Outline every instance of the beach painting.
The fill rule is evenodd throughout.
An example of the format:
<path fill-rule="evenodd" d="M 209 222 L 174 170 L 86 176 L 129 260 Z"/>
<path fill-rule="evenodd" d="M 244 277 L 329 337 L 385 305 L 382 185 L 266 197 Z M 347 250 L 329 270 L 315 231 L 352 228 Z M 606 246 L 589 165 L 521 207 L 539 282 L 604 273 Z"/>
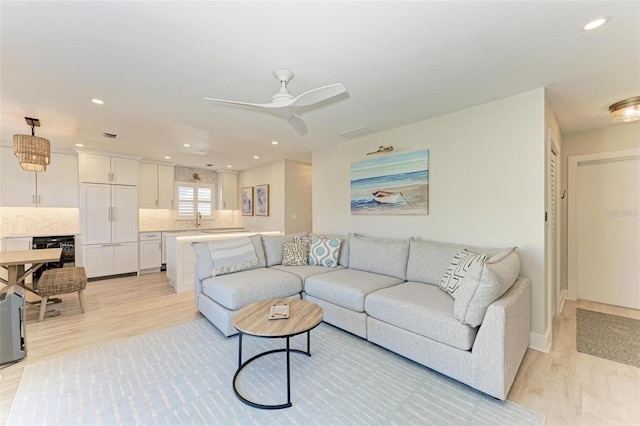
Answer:
<path fill-rule="evenodd" d="M 351 164 L 351 214 L 358 215 L 425 215 L 429 214 L 428 203 L 428 181 L 429 177 L 428 166 L 428 150 L 420 150 L 401 154 L 381 156 Z"/>

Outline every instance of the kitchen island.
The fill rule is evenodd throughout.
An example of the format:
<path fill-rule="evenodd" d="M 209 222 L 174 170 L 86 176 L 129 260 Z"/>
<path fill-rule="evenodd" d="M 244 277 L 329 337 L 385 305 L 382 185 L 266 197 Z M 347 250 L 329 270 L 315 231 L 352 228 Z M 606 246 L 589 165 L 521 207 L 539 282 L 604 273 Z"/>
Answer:
<path fill-rule="evenodd" d="M 249 237 L 256 234 L 271 235 L 281 235 L 282 231 L 262 231 L 240 230 L 231 231 L 230 230 L 193 230 L 192 231 L 171 233 L 166 234 L 166 272 L 170 285 L 175 289 L 176 293 L 187 291 L 194 290 L 194 275 L 196 256 L 190 243 L 200 241 L 208 241 L 224 239 L 230 239 L 242 237 Z"/>

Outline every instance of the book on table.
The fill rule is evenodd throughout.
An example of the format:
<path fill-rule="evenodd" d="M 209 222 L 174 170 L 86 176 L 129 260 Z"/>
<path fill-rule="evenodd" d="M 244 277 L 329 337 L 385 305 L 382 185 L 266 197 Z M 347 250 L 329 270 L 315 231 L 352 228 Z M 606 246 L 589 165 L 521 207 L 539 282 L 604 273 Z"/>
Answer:
<path fill-rule="evenodd" d="M 281 302 L 271 305 L 269 315 L 269 319 L 285 319 L 289 317 L 289 305 Z"/>

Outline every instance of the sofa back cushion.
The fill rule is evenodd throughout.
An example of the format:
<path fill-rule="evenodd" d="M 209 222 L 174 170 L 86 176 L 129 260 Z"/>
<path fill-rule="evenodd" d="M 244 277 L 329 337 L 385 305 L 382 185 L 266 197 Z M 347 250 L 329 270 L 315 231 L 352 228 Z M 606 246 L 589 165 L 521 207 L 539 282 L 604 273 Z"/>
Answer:
<path fill-rule="evenodd" d="M 431 284 L 438 285 L 441 279 L 446 272 L 454 256 L 465 247 L 462 246 L 436 243 L 428 241 L 411 240 L 410 245 L 407 270 L 407 281 L 412 281 Z"/>
<path fill-rule="evenodd" d="M 191 244 L 196 255 L 196 262 L 195 271 L 198 279 L 203 280 L 209 277 L 213 276 L 213 272 L 216 267 L 212 256 L 210 242 L 203 241 L 199 242 L 194 242 Z M 266 266 L 265 254 L 262 243 L 262 236 L 259 234 L 249 237 L 249 239 L 253 246 L 257 260 L 258 258 L 257 264 L 250 266 L 249 269 L 264 267 Z"/>
<path fill-rule="evenodd" d="M 409 252 L 409 240 L 387 239 L 363 237 L 354 234 L 350 234 L 349 241 L 349 268 L 359 270 L 381 274 L 405 280 L 407 273 L 407 263 Z"/>
<path fill-rule="evenodd" d="M 262 235 L 262 240 L 266 261 L 266 266 L 268 267 L 282 264 L 283 256 L 283 241 L 294 241 L 295 237 L 302 238 L 307 237 L 307 233 L 299 233 L 295 234 L 292 234 L 277 236 Z"/>
<path fill-rule="evenodd" d="M 479 326 L 482 322 L 488 306 L 503 295 L 514 283 L 520 273 L 520 259 L 514 248 L 508 248 L 496 254 L 487 260 L 474 263 L 460 282 L 454 304 L 454 317 L 463 323 L 473 327 Z"/>

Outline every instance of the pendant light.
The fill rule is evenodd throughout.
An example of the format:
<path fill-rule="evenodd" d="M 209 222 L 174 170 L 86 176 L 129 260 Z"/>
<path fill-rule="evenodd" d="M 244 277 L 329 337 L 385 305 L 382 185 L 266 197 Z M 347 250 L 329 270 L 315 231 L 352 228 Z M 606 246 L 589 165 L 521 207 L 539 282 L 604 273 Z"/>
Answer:
<path fill-rule="evenodd" d="M 31 126 L 32 130 L 31 135 L 17 134 L 13 136 L 13 144 L 14 152 L 22 168 L 27 171 L 32 171 L 41 172 L 46 171 L 46 166 L 50 164 L 50 140 L 35 136 L 35 127 L 40 127 L 39 119 L 35 118 L 25 117 L 27 124 Z"/>

